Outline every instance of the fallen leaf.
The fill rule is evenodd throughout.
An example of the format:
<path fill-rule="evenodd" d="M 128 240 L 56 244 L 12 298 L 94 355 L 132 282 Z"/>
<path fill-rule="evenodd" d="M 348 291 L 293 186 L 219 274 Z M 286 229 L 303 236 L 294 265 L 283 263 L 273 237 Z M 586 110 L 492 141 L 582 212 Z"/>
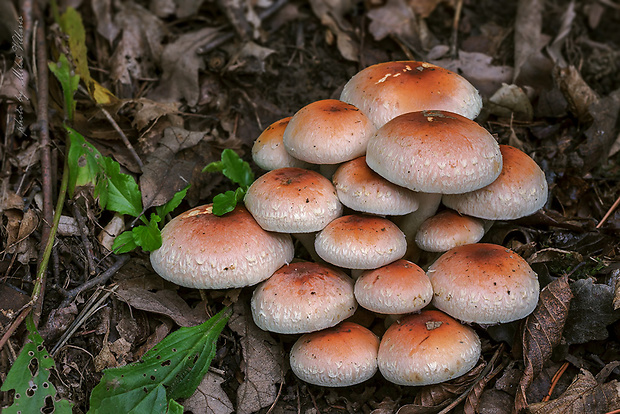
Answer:
<path fill-rule="evenodd" d="M 525 367 L 519 384 L 515 401 L 515 410 L 518 412 L 527 406 L 527 399 L 525 393 L 535 377 L 542 371 L 543 365 L 551 356 L 553 348 L 560 342 L 565 322 L 567 317 L 572 295 L 567 276 L 563 276 L 550 283 L 541 291 L 538 304 L 534 311 L 526 318 L 523 327 L 522 337 L 523 355 Z"/>
<path fill-rule="evenodd" d="M 105 38 L 111 45 L 120 31 L 120 29 L 113 23 L 112 12 L 112 0 L 101 0 L 91 4 L 97 26 L 97 32 Z"/>
<path fill-rule="evenodd" d="M 556 83 L 563 94 L 568 104 L 569 111 L 573 113 L 582 123 L 589 124 L 592 120 L 592 115 L 589 109 L 591 105 L 599 100 L 597 95 L 583 79 L 580 73 L 573 65 L 563 68 L 557 67 L 554 72 L 554 76 Z"/>
<path fill-rule="evenodd" d="M 269 406 L 275 401 L 277 393 L 277 383 L 281 383 L 284 379 L 284 352 L 280 343 L 277 343 L 269 333 L 261 330 L 254 324 L 247 300 L 236 302 L 233 306 L 233 314 L 229 321 L 229 327 L 239 336 L 242 349 L 244 379 L 237 391 L 237 403 L 236 412 L 240 414 L 252 413 Z"/>
<path fill-rule="evenodd" d="M 533 117 L 533 109 L 530 101 L 523 89 L 516 85 L 512 84 L 509 85 L 504 83 L 489 99 L 487 106 L 491 113 L 509 119 L 513 118 L 519 120 L 528 121 L 532 121 Z"/>
<path fill-rule="evenodd" d="M 394 35 L 406 40 L 413 45 L 416 49 L 420 49 L 418 26 L 415 15 L 410 5 L 404 0 L 388 0 L 383 6 L 374 8 L 367 12 L 367 16 L 371 20 L 368 29 L 373 36 L 375 40 L 379 41 L 390 35 Z"/>
<path fill-rule="evenodd" d="M 596 340 L 604 340 L 608 338 L 609 333 L 607 327 L 620 319 L 620 310 L 613 310 L 614 287 L 606 284 L 595 283 L 591 277 L 573 282 L 571 286 L 573 297 L 567 319 L 563 335 L 569 345 L 583 343 Z"/>
<path fill-rule="evenodd" d="M 513 402 L 513 397 L 506 392 L 494 389 L 487 389 L 481 394 L 477 412 L 487 414 L 511 414 Z"/>
<path fill-rule="evenodd" d="M 543 0 L 520 0 L 518 3 L 515 22 L 514 47 L 514 63 L 513 83 L 518 77 L 522 66 L 535 55 L 539 53 L 546 43 L 543 43 L 541 36 L 543 20 L 543 13 L 544 5 Z"/>
<path fill-rule="evenodd" d="M 185 411 L 189 411 L 195 414 L 229 414 L 234 412 L 234 408 L 226 393 L 222 390 L 221 385 L 225 380 L 209 370 L 192 396 L 185 400 L 183 404 Z"/>
<path fill-rule="evenodd" d="M 603 384 L 598 384 L 596 380 L 590 372 L 582 368 L 580 373 L 566 391 L 559 397 L 554 400 L 532 404 L 526 408 L 526 412 L 532 414 L 561 413 L 603 413 L 618 409 L 620 406 L 620 383 L 616 380 Z"/>
<path fill-rule="evenodd" d="M 359 44 L 353 37 L 353 28 L 343 16 L 352 9 L 352 2 L 348 0 L 310 0 L 310 4 L 315 15 L 320 19 L 321 23 L 329 29 L 332 33 L 336 35 L 337 46 L 339 51 L 344 58 L 351 61 L 358 61 L 359 53 Z"/>

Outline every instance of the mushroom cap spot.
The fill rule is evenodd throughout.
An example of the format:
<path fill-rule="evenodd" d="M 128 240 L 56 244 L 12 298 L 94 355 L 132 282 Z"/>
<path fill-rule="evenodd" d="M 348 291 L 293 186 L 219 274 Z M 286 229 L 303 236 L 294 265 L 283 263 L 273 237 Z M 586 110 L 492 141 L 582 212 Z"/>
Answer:
<path fill-rule="evenodd" d="M 320 257 L 327 262 L 340 267 L 350 269 L 374 269 L 385 265 L 403 257 L 406 252 L 406 239 L 402 231 L 391 221 L 381 217 L 361 215 L 347 215 L 336 219 L 329 223 L 317 236 L 315 240 L 315 250 Z"/>
<path fill-rule="evenodd" d="M 532 312 L 538 303 L 539 293 L 538 277 L 525 260 L 511 250 L 499 245 L 484 243 L 475 243 L 456 247 L 446 252 L 431 265 L 427 272 L 433 286 L 434 296 L 432 303 L 435 307 L 462 321 L 483 324 L 495 324 L 509 322 L 524 318 Z"/>
<path fill-rule="evenodd" d="M 244 199 L 245 205 L 259 224 L 264 230 L 287 233 L 308 233 L 321 230 L 331 221 L 341 215 L 343 207 L 338 198 L 333 184 L 326 178 L 316 172 L 299 168 L 283 168 L 270 171 L 255 180 L 248 189 Z"/>
<path fill-rule="evenodd" d="M 511 220 L 531 215 L 543 207 L 547 201 L 548 195 L 548 185 L 543 171 L 530 156 L 518 149 L 507 145 L 500 145 L 503 162 L 502 170 L 497 179 L 490 184 L 477 190 L 463 194 L 456 194 L 446 195 L 442 201 L 445 205 L 464 214 L 476 217 L 493 220 Z"/>
<path fill-rule="evenodd" d="M 377 356 L 379 345 L 379 338 L 369 330 L 355 323 L 349 322 L 344 322 L 334 327 L 301 336 L 292 347 L 290 355 L 290 366 L 296 376 L 306 382 L 316 385 L 330 387 L 340 387 L 358 384 L 372 377 L 377 372 Z"/>
<path fill-rule="evenodd" d="M 360 306 L 377 313 L 388 314 L 404 314 L 418 311 L 429 304 L 433 297 L 432 285 L 426 273 L 416 264 L 404 259 L 399 260 L 377 269 L 364 271 L 356 281 L 354 289 L 355 296 Z"/>
<path fill-rule="evenodd" d="M 256 287 L 251 300 L 251 307 L 253 318 L 257 326 L 263 330 L 280 333 L 308 333 L 334 326 L 352 315 L 358 307 L 353 292 L 354 281 L 343 272 L 325 265 L 309 262 L 297 262 L 284 266 L 276 271 L 273 276 Z"/>
<path fill-rule="evenodd" d="M 415 191 L 448 194 L 469 192 L 487 186 L 498 177 L 502 169 L 502 159 L 498 143 L 490 133 L 475 122 L 457 114 L 441 111 L 422 111 L 403 114 L 391 120 L 378 130 L 368 143 L 366 161 L 369 167 L 389 181 Z"/>
<path fill-rule="evenodd" d="M 481 353 L 481 343 L 475 331 L 442 312 L 435 310 L 424 310 L 419 313 L 406 316 L 391 325 L 384 334 L 381 341 L 378 354 L 378 362 L 379 370 L 386 379 L 396 384 L 410 386 L 418 386 L 441 383 L 458 377 L 468 372 L 476 365 Z"/>
<path fill-rule="evenodd" d="M 270 233 L 262 229 L 247 210 L 242 206 L 237 206 L 233 211 L 222 216 L 217 216 L 212 213 L 212 203 L 194 208 L 175 217 L 162 229 L 162 246 L 150 254 L 150 261 L 155 271 L 163 278 L 181 286 L 202 289 L 223 289 L 250 286 L 265 280 L 284 264 L 290 262 L 295 254 L 291 237 L 287 234 Z"/>
<path fill-rule="evenodd" d="M 367 67 L 352 77 L 345 85 L 341 94 L 340 99 L 357 107 L 367 115 L 378 129 L 390 120 L 404 113 L 426 110 L 442 110 L 456 113 L 473 120 L 479 113 L 482 107 L 482 100 L 477 90 L 471 83 L 461 76 L 451 71 L 425 62 L 407 61 L 394 61 L 381 63 Z"/>

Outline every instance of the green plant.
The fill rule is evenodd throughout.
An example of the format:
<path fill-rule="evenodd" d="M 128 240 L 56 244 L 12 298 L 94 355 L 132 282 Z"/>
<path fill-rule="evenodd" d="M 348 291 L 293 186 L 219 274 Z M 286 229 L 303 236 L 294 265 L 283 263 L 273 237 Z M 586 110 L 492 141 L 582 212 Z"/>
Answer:
<path fill-rule="evenodd" d="M 239 185 L 234 191 L 230 190 L 217 195 L 213 199 L 213 213 L 219 216 L 232 211 L 238 202 L 242 200 L 248 188 L 254 180 L 254 175 L 249 164 L 241 159 L 237 153 L 230 149 L 224 149 L 221 155 L 221 161 L 212 162 L 203 169 L 203 172 L 221 172 L 228 178 L 235 183 Z"/>

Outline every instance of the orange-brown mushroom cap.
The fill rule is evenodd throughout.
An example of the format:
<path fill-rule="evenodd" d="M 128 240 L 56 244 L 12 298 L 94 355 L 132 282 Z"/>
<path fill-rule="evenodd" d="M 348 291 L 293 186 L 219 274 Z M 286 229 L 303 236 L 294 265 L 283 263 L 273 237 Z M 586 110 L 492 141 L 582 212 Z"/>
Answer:
<path fill-rule="evenodd" d="M 262 229 L 247 210 L 242 206 L 237 206 L 233 211 L 222 216 L 217 216 L 212 213 L 212 205 L 208 204 L 194 208 L 175 217 L 162 229 L 162 246 L 151 253 L 150 258 L 154 270 L 163 278 L 182 286 L 203 289 L 222 289 L 249 286 L 256 284 L 270 277 L 278 268 L 292 260 L 295 251 L 289 234 L 270 233 Z"/>
<path fill-rule="evenodd" d="M 466 244 L 476 243 L 481 240 L 485 232 L 484 223 L 482 220 L 466 215 L 462 215 L 457 212 L 448 209 L 440 212 L 435 215 L 428 218 L 422 223 L 415 237 L 415 241 L 420 249 L 430 252 L 444 252 L 454 247 Z"/>
<path fill-rule="evenodd" d="M 252 148 L 252 156 L 253 160 L 261 169 L 269 171 L 275 169 L 289 167 L 306 168 L 311 167 L 309 163 L 292 157 L 286 150 L 283 143 L 283 135 L 291 117 L 287 117 L 273 123 L 264 130 L 255 141 Z"/>

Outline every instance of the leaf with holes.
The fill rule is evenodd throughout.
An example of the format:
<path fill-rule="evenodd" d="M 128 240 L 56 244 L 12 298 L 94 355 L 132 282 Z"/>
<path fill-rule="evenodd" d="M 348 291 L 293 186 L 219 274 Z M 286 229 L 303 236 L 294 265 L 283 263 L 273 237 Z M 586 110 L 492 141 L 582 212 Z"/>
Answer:
<path fill-rule="evenodd" d="M 2 413 L 25 413 L 52 412 L 60 414 L 71 413 L 73 404 L 66 400 L 57 400 L 55 387 L 50 381 L 50 370 L 54 367 L 55 363 L 43 345 L 43 339 L 37 332 L 31 317 L 27 321 L 28 337 L 29 341 L 25 345 L 9 371 L 0 391 L 15 390 L 13 405 L 2 409 Z"/>
<path fill-rule="evenodd" d="M 98 385 L 92 390 L 89 413 L 109 413 L 113 414 L 124 413 L 168 413 L 170 401 L 191 396 L 204 377 L 215 354 L 217 338 L 230 317 L 230 310 L 226 308 L 202 324 L 187 328 L 181 328 L 167 337 L 144 355 L 141 361 L 124 367 L 108 369 Z"/>

